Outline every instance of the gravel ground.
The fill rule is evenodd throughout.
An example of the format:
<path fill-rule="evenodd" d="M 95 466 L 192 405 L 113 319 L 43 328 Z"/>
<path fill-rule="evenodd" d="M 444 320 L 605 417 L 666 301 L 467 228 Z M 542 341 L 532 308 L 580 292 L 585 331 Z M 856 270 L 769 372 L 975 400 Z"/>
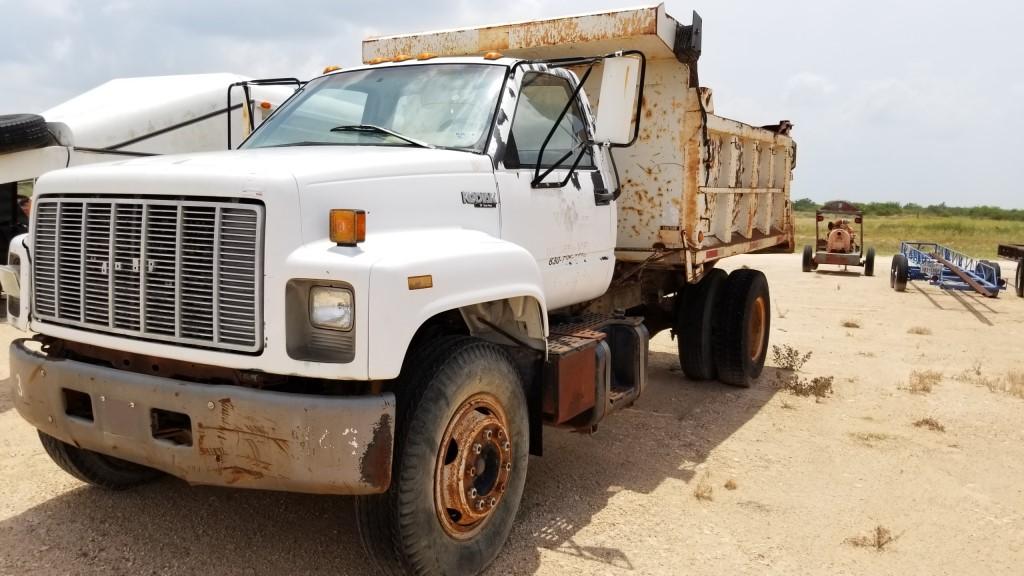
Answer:
<path fill-rule="evenodd" d="M 667 332 L 652 342 L 649 390 L 634 407 L 613 416 L 590 436 L 547 430 L 544 458 L 534 458 L 517 526 L 491 574 L 1019 574 L 1024 562 L 1024 350 L 1024 302 L 1008 293 L 996 300 L 944 292 L 918 282 L 899 295 L 887 286 L 888 258 L 879 258 L 879 277 L 834 273 L 800 274 L 798 255 L 735 257 L 728 266 L 748 265 L 766 271 L 772 290 L 772 343 L 814 353 L 802 372 L 805 378 L 833 376 L 834 393 L 826 398 L 800 397 L 778 389 L 772 361 L 754 388 L 743 390 L 683 379 Z M 369 568 L 356 538 L 351 499 L 193 487 L 169 478 L 129 492 L 111 493 L 87 487 L 61 472 L 44 454 L 33 430 L 16 415 L 5 384 L 0 394 L 0 574 L 367 574 Z M 909 391 L 913 370 L 942 373 L 930 393 Z M 929 416 L 945 431 L 912 425 Z M 7 375 L 6 347 L 0 353 L 0 378 Z M 0 341 L 17 337 L 16 331 L 3 326 Z"/>

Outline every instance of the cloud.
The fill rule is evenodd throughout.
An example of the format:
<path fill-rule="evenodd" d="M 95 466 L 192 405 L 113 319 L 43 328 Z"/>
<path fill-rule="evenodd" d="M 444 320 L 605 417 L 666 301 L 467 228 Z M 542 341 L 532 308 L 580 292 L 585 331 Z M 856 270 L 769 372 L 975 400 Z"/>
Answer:
<path fill-rule="evenodd" d="M 667 0 L 667 11 L 688 23 L 691 8 L 701 13 L 704 23 L 704 49 L 699 68 L 701 83 L 714 88 L 717 113 L 758 125 L 786 118 L 795 122 L 801 160 L 794 179 L 794 194 L 824 199 L 837 195 L 856 199 L 995 204 L 1024 208 L 1024 198 L 1006 167 L 1016 165 L 1014 134 L 1023 132 L 1024 59 L 1015 58 L 1017 30 L 1024 19 L 1024 3 L 1000 0 L 974 5 L 965 0 L 888 2 L 723 2 L 716 0 Z M 562 0 L 557 3 L 528 0 L 498 4 L 467 0 L 365 2 L 353 0 L 0 0 L 5 32 L 0 37 L 0 113 L 41 111 L 116 77 L 231 71 L 252 76 L 314 76 L 328 63 L 348 67 L 360 63 L 360 40 L 366 36 L 440 29 L 597 11 L 624 6 L 623 0 Z"/>

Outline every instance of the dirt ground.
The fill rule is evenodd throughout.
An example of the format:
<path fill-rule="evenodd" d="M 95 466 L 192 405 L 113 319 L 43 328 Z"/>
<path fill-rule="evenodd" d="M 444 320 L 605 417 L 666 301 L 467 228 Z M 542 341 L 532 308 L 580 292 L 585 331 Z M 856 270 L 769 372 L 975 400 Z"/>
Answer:
<path fill-rule="evenodd" d="M 591 436 L 546 430 L 544 458 L 531 458 L 527 489 L 516 528 L 490 574 L 1021 574 L 1024 559 L 1024 301 L 1006 292 L 996 301 L 913 282 L 904 294 L 888 287 L 888 258 L 880 258 L 879 277 L 800 272 L 799 255 L 736 257 L 728 265 L 760 268 L 768 275 L 772 292 L 772 343 L 813 353 L 799 377 L 833 377 L 834 394 L 819 400 L 777 389 L 773 360 L 754 388 L 744 390 L 684 380 L 678 368 L 674 342 L 663 332 L 652 343 L 649 390 L 635 406 L 609 419 Z M 32 429 L 13 411 L 7 385 L 0 391 L 0 574 L 364 574 L 370 571 L 356 537 L 351 499 L 193 487 L 170 478 L 123 494 L 88 488 L 61 472 L 44 454 Z M 944 432 L 913 424 L 930 417 Z M 6 347 L 0 355 L 0 375 L 7 376 Z M 17 333 L 0 327 L 3 345 Z"/>

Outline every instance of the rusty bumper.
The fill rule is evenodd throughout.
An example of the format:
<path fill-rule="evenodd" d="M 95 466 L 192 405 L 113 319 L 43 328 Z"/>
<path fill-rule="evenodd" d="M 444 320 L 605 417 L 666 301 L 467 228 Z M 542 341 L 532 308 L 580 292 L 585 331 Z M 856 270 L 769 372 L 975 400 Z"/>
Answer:
<path fill-rule="evenodd" d="M 390 483 L 395 406 L 393 394 L 346 397 L 280 393 L 233 386 L 207 385 L 128 372 L 81 362 L 53 359 L 27 346 L 35 345 L 24 339 L 14 341 L 10 350 L 12 397 L 19 414 L 35 427 L 49 435 L 82 448 L 155 468 L 195 484 L 327 494 L 369 494 L 384 492 Z M 161 431 L 160 419 L 168 417 L 177 423 L 186 422 L 184 432 L 167 438 Z"/>
<path fill-rule="evenodd" d="M 856 253 L 848 254 L 829 252 L 823 252 L 819 251 L 815 255 L 814 261 L 819 265 L 823 264 L 853 266 L 862 266 L 860 254 Z"/>

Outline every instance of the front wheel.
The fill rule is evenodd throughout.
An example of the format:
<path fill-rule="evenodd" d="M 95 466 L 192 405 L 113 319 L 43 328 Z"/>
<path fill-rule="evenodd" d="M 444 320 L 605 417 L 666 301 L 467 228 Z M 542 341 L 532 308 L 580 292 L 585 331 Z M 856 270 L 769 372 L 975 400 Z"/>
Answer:
<path fill-rule="evenodd" d="M 500 347 L 475 338 L 447 336 L 425 346 L 409 358 L 397 385 L 397 431 L 391 488 L 383 495 L 357 498 L 357 514 L 361 541 L 380 571 L 386 574 L 444 575 L 480 573 L 497 556 L 511 530 L 524 488 L 528 462 L 529 434 L 527 405 L 522 380 L 511 358 Z"/>
<path fill-rule="evenodd" d="M 874 270 L 875 250 L 873 247 L 869 247 L 866 254 L 864 265 L 864 275 L 869 277 L 874 275 Z"/>
<path fill-rule="evenodd" d="M 891 267 L 890 284 L 893 289 L 899 292 L 905 291 L 909 277 L 909 266 L 907 257 L 903 254 L 896 254 L 893 258 Z"/>
<path fill-rule="evenodd" d="M 802 260 L 802 268 L 803 272 L 811 272 L 814 266 L 813 255 L 813 251 L 811 245 L 805 245 L 803 249 Z"/>

